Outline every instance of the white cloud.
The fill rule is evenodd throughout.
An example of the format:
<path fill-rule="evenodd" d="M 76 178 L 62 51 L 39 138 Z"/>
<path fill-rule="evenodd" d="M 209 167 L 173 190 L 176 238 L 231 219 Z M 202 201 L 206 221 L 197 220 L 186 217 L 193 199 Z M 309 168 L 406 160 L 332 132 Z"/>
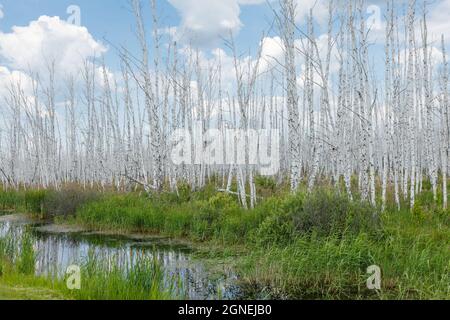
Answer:
<path fill-rule="evenodd" d="M 436 46 L 429 46 L 428 48 L 429 52 L 428 55 L 429 53 L 430 64 L 434 66 L 439 65 L 442 63 L 443 59 L 443 53 L 441 49 Z M 408 50 L 407 48 L 400 50 L 400 64 L 405 65 L 405 60 L 407 63 L 408 55 Z M 423 48 L 421 47 L 417 49 L 417 52 L 413 50 L 413 54 L 416 55 L 416 53 L 419 60 L 420 61 L 424 60 L 423 59 Z"/>
<path fill-rule="evenodd" d="M 95 67 L 95 78 L 97 83 L 101 88 L 105 88 L 106 83 L 106 79 L 111 89 L 115 88 L 116 83 L 115 83 L 119 77 L 115 74 L 107 67 L 103 68 L 103 66 L 97 66 L 99 67 Z"/>
<path fill-rule="evenodd" d="M 320 25 L 326 22 L 328 15 L 328 1 L 324 0 L 296 0 L 296 17 L 297 23 L 302 23 L 300 24 L 306 23 L 311 9 L 313 9 L 313 17 Z"/>
<path fill-rule="evenodd" d="M 442 34 L 444 35 L 447 42 L 450 41 L 450 21 L 449 17 L 450 9 L 450 0 L 442 0 L 438 1 L 437 5 L 432 7 L 430 10 L 427 20 L 428 25 L 429 33 L 432 39 L 436 40 L 440 40 Z"/>
<path fill-rule="evenodd" d="M 209 45 L 214 42 L 222 36 L 227 36 L 229 32 L 238 33 L 243 25 L 240 19 L 240 5 L 253 5 L 262 3 L 266 0 L 168 0 L 171 5 L 176 8 L 180 15 L 182 20 L 181 25 L 178 31 L 178 37 L 187 37 L 187 40 L 198 45 Z"/>
<path fill-rule="evenodd" d="M 26 95 L 31 94 L 32 90 L 32 82 L 30 77 L 26 74 L 20 71 L 12 71 L 5 67 L 0 66 L 0 97 L 6 96 L 11 87 L 15 87 L 19 86 L 23 91 Z"/>
<path fill-rule="evenodd" d="M 6 120 L 10 110 L 6 106 L 8 105 L 4 102 L 10 100 L 10 93 L 13 92 L 16 94 L 20 93 L 26 104 L 21 104 L 22 108 L 29 108 L 28 111 L 31 111 L 32 106 L 34 106 L 34 99 L 32 98 L 33 92 L 33 81 L 30 76 L 23 72 L 19 71 L 13 71 L 5 67 L 0 66 L 0 112 L 4 115 L 3 120 Z M 45 106 L 41 104 L 38 105 L 40 114 L 44 117 L 46 113 Z"/>
<path fill-rule="evenodd" d="M 57 72 L 64 74 L 78 71 L 84 60 L 97 54 L 104 54 L 107 50 L 103 45 L 95 40 L 86 28 L 70 24 L 62 20 L 58 17 L 41 16 L 37 21 L 33 21 L 27 26 L 13 26 L 11 33 L 6 33 L 0 32 L 0 56 L 10 68 L 25 71 L 31 70 L 40 72 L 44 71 L 48 62 L 54 61 Z"/>
<path fill-rule="evenodd" d="M 261 45 L 261 50 L 260 73 L 264 72 L 274 67 L 278 66 L 278 64 L 284 62 L 283 58 L 284 54 L 284 45 L 282 39 L 277 36 L 272 38 L 270 37 L 266 37 L 262 40 Z"/>
<path fill-rule="evenodd" d="M 279 72 L 283 68 L 279 66 L 284 64 L 284 47 L 283 40 L 278 36 L 268 37 L 263 38 L 259 45 L 261 46 L 261 58 L 259 62 L 258 73 L 259 76 L 265 76 L 265 73 L 274 68 L 275 72 L 266 76 L 280 76 Z M 221 48 L 217 48 L 210 51 L 211 57 L 207 57 L 204 51 L 199 51 L 199 60 L 202 70 L 208 70 L 212 65 L 216 65 L 220 62 L 221 66 L 222 84 L 225 90 L 235 91 L 236 79 L 236 75 L 233 56 Z M 296 53 L 296 67 L 298 74 L 298 80 L 299 88 L 303 86 L 305 66 L 305 57 L 301 53 L 302 43 L 302 39 L 296 39 L 295 44 L 299 50 Z M 239 68 L 244 72 L 244 79 L 247 75 L 247 71 L 256 65 L 256 58 L 248 55 L 238 57 Z M 328 42 L 328 34 L 322 34 L 316 38 L 319 55 L 324 64 L 326 60 Z M 334 46 L 331 53 L 330 70 L 330 80 L 339 70 L 338 52 L 336 46 Z M 182 47 L 179 52 L 187 58 L 193 54 L 188 48 Z M 315 81 L 318 83 L 322 82 L 316 69 L 315 74 Z"/>
<path fill-rule="evenodd" d="M 69 76 L 74 76 L 76 82 L 81 80 L 80 72 L 86 61 L 108 51 L 103 45 L 95 40 L 86 28 L 67 23 L 58 17 L 41 16 L 38 20 L 30 22 L 28 26 L 14 26 L 10 32 L 0 32 L 0 99 L 7 97 L 11 86 L 20 87 L 25 98 L 32 102 L 33 91 L 30 74 L 40 73 L 40 88 L 46 88 L 48 77 L 48 67 L 54 62 L 55 72 L 54 83 L 56 87 L 56 105 L 61 106 L 61 99 L 65 99 L 64 94 L 66 87 L 66 82 Z M 92 65 L 94 61 L 89 61 L 90 68 L 95 68 L 97 85 L 102 86 L 104 82 L 102 69 Z M 114 75 L 107 68 L 107 75 L 113 86 Z M 42 105 L 42 115 L 45 115 L 46 106 Z"/>
<path fill-rule="evenodd" d="M 265 0 L 237 0 L 237 2 L 241 5 L 255 5 L 259 4 L 264 3 L 267 1 Z M 272 0 L 268 0 L 270 1 Z"/>
<path fill-rule="evenodd" d="M 168 0 L 171 5 L 177 9 L 181 17 L 181 24 L 176 30 L 176 34 L 178 39 L 186 37 L 189 42 L 200 46 L 213 44 L 221 37 L 227 37 L 231 30 L 235 35 L 240 31 L 244 24 L 240 21 L 241 6 L 264 4 L 268 0 Z M 328 0 L 296 0 L 297 19 L 297 23 L 301 24 L 306 23 L 311 8 L 313 11 L 313 16 L 316 22 L 320 24 L 326 23 L 328 16 Z M 170 35 L 176 29 L 170 29 Z M 277 2 L 274 0 L 269 0 L 269 2 Z"/>
<path fill-rule="evenodd" d="M 3 5 L 1 3 L 0 5 L 0 19 L 3 19 L 4 17 Z"/>
<path fill-rule="evenodd" d="M 236 77 L 235 70 L 234 61 L 233 57 L 227 54 L 223 49 L 217 48 L 217 49 L 212 50 L 213 60 L 217 62 L 220 61 L 221 65 L 222 75 L 222 82 L 228 90 L 229 89 L 230 89 L 232 84 L 235 82 Z M 205 64 L 208 63 L 206 60 Z"/>

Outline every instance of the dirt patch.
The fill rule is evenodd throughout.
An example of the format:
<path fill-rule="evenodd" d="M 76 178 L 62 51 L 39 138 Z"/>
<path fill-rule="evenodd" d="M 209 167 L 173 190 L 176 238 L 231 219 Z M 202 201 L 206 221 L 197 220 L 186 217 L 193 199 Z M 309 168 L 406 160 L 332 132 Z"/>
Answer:
<path fill-rule="evenodd" d="M 10 222 L 17 223 L 30 223 L 34 222 L 32 218 L 25 214 L 13 214 L 9 215 L 6 215 L 0 216 L 0 223 Z"/>
<path fill-rule="evenodd" d="M 73 225 L 69 225 L 51 224 L 47 224 L 49 225 L 45 225 L 38 227 L 35 228 L 36 231 L 44 233 L 62 234 L 71 233 L 79 233 L 84 232 L 87 230 L 79 226 Z"/>

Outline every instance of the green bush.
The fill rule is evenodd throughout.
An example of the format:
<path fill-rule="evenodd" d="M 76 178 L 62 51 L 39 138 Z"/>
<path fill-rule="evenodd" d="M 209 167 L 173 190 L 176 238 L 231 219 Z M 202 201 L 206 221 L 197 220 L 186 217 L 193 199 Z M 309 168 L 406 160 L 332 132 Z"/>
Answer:
<path fill-rule="evenodd" d="M 252 236 L 253 241 L 262 246 L 277 245 L 285 245 L 295 240 L 295 238 L 302 235 L 315 233 L 321 236 L 342 235 L 345 233 L 349 233 L 357 235 L 362 232 L 367 233 L 372 233 L 378 231 L 380 227 L 379 211 L 369 204 L 356 201 L 352 202 L 346 196 L 342 196 L 334 192 L 323 189 L 321 189 L 309 194 L 301 192 L 288 196 L 283 199 L 270 199 L 255 210 L 265 212 L 265 218 L 255 231 Z"/>
<path fill-rule="evenodd" d="M 285 245 L 293 239 L 294 235 L 294 227 L 291 221 L 287 217 L 286 215 L 270 215 L 264 220 L 257 230 L 255 234 L 254 239 L 257 244 L 261 246 L 266 247 L 273 245 Z"/>
<path fill-rule="evenodd" d="M 275 179 L 270 177 L 258 176 L 255 179 L 255 183 L 258 189 L 266 190 L 272 193 L 272 194 L 275 193 L 277 185 Z"/>
<path fill-rule="evenodd" d="M 189 202 L 191 199 L 192 191 L 190 185 L 186 183 L 180 183 L 182 184 L 178 185 L 178 193 L 180 201 L 181 202 Z"/>
<path fill-rule="evenodd" d="M 319 189 L 303 198 L 301 195 L 299 199 L 293 199 L 287 202 L 286 207 L 295 227 L 296 232 L 301 233 L 310 233 L 314 231 L 321 235 L 341 234 L 348 232 L 355 234 L 362 232 L 372 232 L 378 229 L 380 212 L 369 204 L 358 201 L 350 201 L 346 195 L 341 195 L 333 191 L 329 191 L 325 189 Z"/>
<path fill-rule="evenodd" d="M 294 230 L 292 220 L 285 209 L 285 201 L 275 197 L 273 198 L 269 198 L 254 210 L 257 214 L 258 218 L 257 220 L 258 224 L 254 226 L 252 231 L 250 233 L 250 237 L 251 241 L 261 246 L 280 245 L 290 242 L 294 234 Z"/>

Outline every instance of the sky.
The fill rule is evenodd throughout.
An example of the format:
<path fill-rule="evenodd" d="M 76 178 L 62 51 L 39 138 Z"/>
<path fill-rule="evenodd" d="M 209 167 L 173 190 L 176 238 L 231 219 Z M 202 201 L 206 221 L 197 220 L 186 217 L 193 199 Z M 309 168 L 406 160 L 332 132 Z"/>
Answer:
<path fill-rule="evenodd" d="M 238 47 L 242 44 L 246 47 L 256 47 L 263 31 L 269 29 L 272 17 L 271 10 L 264 0 L 157 0 L 158 17 L 163 28 L 183 28 L 182 34 L 195 33 L 195 44 L 207 52 L 214 47 L 220 47 L 223 42 L 221 38 L 228 36 L 230 27 L 236 35 Z M 112 51 L 114 46 L 126 45 L 132 53 L 138 50 L 135 32 L 135 20 L 129 0 L 0 0 L 1 9 L 0 18 L 0 33 L 8 34 L 14 26 L 26 26 L 43 16 L 56 17 L 66 21 L 71 18 L 73 12 L 68 13 L 68 8 L 74 5 L 80 8 L 81 26 L 86 27 L 95 40 L 104 44 Z M 143 1 L 143 12 L 147 21 L 151 21 L 150 1 Z M 112 54 L 104 56 L 112 62 L 118 57 Z M 4 57 L 0 56 L 0 63 Z M 192 9 L 196 7 L 200 9 Z"/>
<path fill-rule="evenodd" d="M 120 71 L 118 57 L 114 47 L 125 45 L 131 53 L 140 54 L 135 32 L 135 21 L 129 0 L 0 0 L 0 93 L 2 83 L 18 78 L 21 74 L 30 70 L 42 72 L 45 68 L 48 61 L 55 59 L 60 73 L 65 74 L 80 67 L 82 61 L 94 55 L 103 55 L 108 68 L 112 73 Z M 222 50 L 226 50 L 223 39 L 228 37 L 231 30 L 240 53 L 256 52 L 259 45 L 263 43 L 263 55 L 282 58 L 282 51 L 276 28 L 273 27 L 273 17 L 272 8 L 277 8 L 277 1 L 273 0 L 156 0 L 157 14 L 162 32 L 183 44 L 190 43 L 199 49 L 206 58 L 213 56 Z M 372 39 L 373 64 L 382 63 L 383 53 L 382 40 L 384 36 L 384 22 L 383 13 L 385 0 L 367 0 L 366 5 L 366 16 L 369 24 L 373 24 Z M 436 40 L 443 34 L 450 40 L 450 0 L 429 0 L 429 31 Z M 314 16 L 318 39 L 324 40 L 323 35 L 328 15 L 327 0 L 297 0 L 297 24 L 303 26 L 310 7 L 314 6 Z M 144 19 L 147 25 L 151 25 L 150 0 L 143 0 Z M 404 1 L 395 1 L 402 15 L 405 11 Z M 418 14 L 423 1 L 418 0 Z M 440 44 L 436 41 L 430 44 L 438 48 Z M 263 31 L 266 38 L 261 42 Z"/>

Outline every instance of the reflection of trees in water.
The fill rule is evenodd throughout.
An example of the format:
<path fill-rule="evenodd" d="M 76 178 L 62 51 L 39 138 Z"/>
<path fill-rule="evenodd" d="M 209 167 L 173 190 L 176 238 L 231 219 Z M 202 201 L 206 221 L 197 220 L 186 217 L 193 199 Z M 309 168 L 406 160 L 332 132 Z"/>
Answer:
<path fill-rule="evenodd" d="M 211 272 L 201 263 L 192 261 L 189 255 L 179 248 L 172 248 L 166 245 L 158 247 L 157 243 L 150 245 L 132 241 L 116 241 L 105 236 L 101 238 L 102 242 L 94 240 L 92 244 L 87 238 L 81 239 L 76 235 L 59 235 L 36 233 L 34 239 L 34 248 L 36 252 L 36 275 L 48 275 L 63 278 L 67 269 L 71 265 L 82 265 L 92 258 L 103 265 L 110 272 L 114 267 L 118 267 L 125 272 L 133 268 L 142 258 L 157 259 L 163 269 L 165 285 L 169 286 L 174 277 L 179 277 L 182 289 L 191 299 L 206 299 L 216 297 L 219 291 L 224 298 L 233 298 L 237 290 L 231 282 L 237 278 L 230 270 L 226 270 L 222 276 L 211 279 Z M 13 226 L 9 223 L 0 223 L 0 237 L 8 233 L 15 239 L 20 239 L 24 229 L 23 226 L 17 225 Z"/>

